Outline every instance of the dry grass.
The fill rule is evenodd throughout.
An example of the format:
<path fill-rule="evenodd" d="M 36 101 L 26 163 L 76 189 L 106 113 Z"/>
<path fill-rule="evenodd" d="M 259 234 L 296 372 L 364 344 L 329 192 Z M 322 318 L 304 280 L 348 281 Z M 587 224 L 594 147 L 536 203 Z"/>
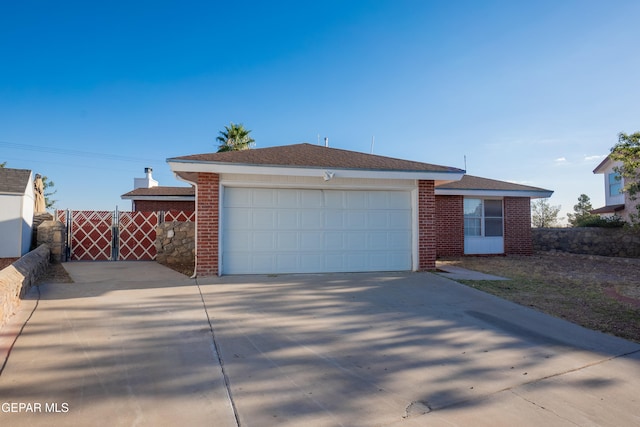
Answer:
<path fill-rule="evenodd" d="M 557 253 L 539 253 L 529 257 L 469 257 L 442 259 L 440 262 L 513 279 L 509 281 L 461 281 L 465 284 L 512 301 L 576 323 L 585 327 L 640 342 L 640 259 L 625 259 Z"/>

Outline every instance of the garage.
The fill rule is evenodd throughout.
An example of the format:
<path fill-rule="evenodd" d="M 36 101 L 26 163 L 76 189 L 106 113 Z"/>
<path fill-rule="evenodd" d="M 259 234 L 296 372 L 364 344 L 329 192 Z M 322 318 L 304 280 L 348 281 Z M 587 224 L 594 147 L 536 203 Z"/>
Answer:
<path fill-rule="evenodd" d="M 224 187 L 222 191 L 221 226 L 221 274 L 260 274 L 383 271 L 404 271 L 412 269 L 412 207 L 410 191 L 393 191 L 320 189 Z"/>

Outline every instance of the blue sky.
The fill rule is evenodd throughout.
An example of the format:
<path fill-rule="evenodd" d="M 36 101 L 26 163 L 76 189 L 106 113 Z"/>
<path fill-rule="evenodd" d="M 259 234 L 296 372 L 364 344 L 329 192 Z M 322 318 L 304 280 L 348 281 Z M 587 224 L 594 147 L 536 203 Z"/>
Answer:
<path fill-rule="evenodd" d="M 640 13 L 639 1 L 401 1 L 275 1 L 194 2 L 160 1 L 109 2 L 27 1 L 0 3 L 0 158 L 8 167 L 32 169 L 56 182 L 58 208 L 85 209 L 130 209 L 130 203 L 119 196 L 132 189 L 133 177 L 143 177 L 144 167 L 151 166 L 160 185 L 178 185 L 164 160 L 169 157 L 215 151 L 218 131 L 232 121 L 250 128 L 259 148 L 328 139 L 332 147 L 368 152 L 375 136 L 375 154 L 464 168 L 465 155 L 469 174 L 533 185 L 556 191 L 550 202 L 570 212 L 582 192 L 590 196 L 595 208 L 604 204 L 604 179 L 591 173 L 617 140 L 617 133 L 640 131 L 640 54 L 640 28 L 634 20 Z"/>

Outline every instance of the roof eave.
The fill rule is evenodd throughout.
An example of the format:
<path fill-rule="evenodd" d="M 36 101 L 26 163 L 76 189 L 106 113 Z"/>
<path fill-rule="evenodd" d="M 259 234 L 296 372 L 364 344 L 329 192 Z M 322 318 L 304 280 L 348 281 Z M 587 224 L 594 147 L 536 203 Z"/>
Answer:
<path fill-rule="evenodd" d="M 193 172 L 264 175 L 281 175 L 323 177 L 325 172 L 332 172 L 334 177 L 347 178 L 404 179 L 414 179 L 452 181 L 459 181 L 465 173 L 461 170 L 441 171 L 362 169 L 355 169 L 324 167 L 312 167 L 269 165 L 241 164 L 233 163 L 187 160 L 171 158 L 166 160 L 174 173 Z"/>
<path fill-rule="evenodd" d="M 149 195 L 145 196 L 127 195 L 122 195 L 120 199 L 127 200 L 133 200 L 156 201 L 194 201 L 196 196 L 175 196 L 165 195 L 167 196 L 157 195 L 153 196 Z"/>
<path fill-rule="evenodd" d="M 458 195 L 465 196 L 488 197 L 518 197 L 541 198 L 550 198 L 554 191 L 546 190 L 500 190 L 478 189 L 443 189 L 435 188 L 435 195 Z"/>

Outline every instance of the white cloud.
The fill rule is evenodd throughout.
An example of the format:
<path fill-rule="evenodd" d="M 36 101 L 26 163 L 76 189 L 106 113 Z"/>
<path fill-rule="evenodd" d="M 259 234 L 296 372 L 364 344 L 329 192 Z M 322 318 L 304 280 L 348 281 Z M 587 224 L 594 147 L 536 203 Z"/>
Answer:
<path fill-rule="evenodd" d="M 606 155 L 585 155 L 584 157 L 584 161 L 587 162 L 592 162 L 599 161 L 605 158 L 608 155 L 604 154 Z"/>
<path fill-rule="evenodd" d="M 559 157 L 554 160 L 554 162 L 556 165 L 565 164 L 568 162 L 566 158 L 564 157 Z"/>

